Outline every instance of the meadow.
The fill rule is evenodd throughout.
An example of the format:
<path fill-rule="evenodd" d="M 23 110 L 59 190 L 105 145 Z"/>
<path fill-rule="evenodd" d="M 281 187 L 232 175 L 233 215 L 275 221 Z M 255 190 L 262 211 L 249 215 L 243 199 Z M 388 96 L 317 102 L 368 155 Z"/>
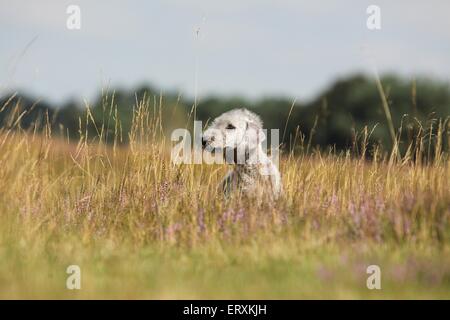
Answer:
<path fill-rule="evenodd" d="M 0 298 L 34 298 L 79 299 L 83 298 L 206 299 L 228 298 L 307 299 L 326 298 L 331 299 L 450 298 L 450 163 L 448 159 L 448 121 L 438 122 L 433 140 L 422 131 L 417 143 L 402 154 L 369 148 L 367 144 L 367 129 L 357 140 L 358 149 L 345 152 L 317 150 L 299 137 L 296 149 L 282 148 L 280 166 L 284 187 L 284 196 L 273 205 L 253 203 L 247 199 L 236 197 L 225 201 L 216 188 L 227 170 L 226 165 L 173 165 L 170 160 L 171 141 L 166 136 L 158 107 L 147 102 L 135 105 L 128 145 L 118 144 L 120 123 L 111 111 L 111 129 L 100 127 L 93 137 L 84 129 L 94 120 L 88 109 L 85 118 L 80 120 L 80 140 L 74 141 L 55 134 L 45 123 L 43 132 L 20 129 L 16 124 L 21 112 L 14 112 L 9 125 L 0 130 Z M 66 286 L 68 265 L 78 265 L 81 270 L 81 290 L 68 290 Z M 379 265 L 381 272 L 381 290 L 369 290 L 366 285 L 368 265 Z M 105 143 L 107 134 L 115 136 L 112 143 Z"/>

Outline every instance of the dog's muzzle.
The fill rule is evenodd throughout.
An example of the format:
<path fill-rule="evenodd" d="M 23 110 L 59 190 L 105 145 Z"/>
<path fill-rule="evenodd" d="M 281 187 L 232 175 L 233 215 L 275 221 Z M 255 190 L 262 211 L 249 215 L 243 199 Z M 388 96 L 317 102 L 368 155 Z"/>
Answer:
<path fill-rule="evenodd" d="M 202 145 L 203 149 L 206 149 L 210 144 L 211 143 L 215 141 L 215 140 L 214 136 L 210 137 L 202 137 Z"/>

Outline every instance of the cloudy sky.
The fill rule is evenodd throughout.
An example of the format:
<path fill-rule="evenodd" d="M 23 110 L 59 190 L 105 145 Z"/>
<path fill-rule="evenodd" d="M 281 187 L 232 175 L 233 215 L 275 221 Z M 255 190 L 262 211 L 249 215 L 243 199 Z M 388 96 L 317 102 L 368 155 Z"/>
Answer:
<path fill-rule="evenodd" d="M 175 90 L 186 97 L 197 95 L 200 99 L 209 94 L 240 94 L 251 98 L 279 94 L 302 100 L 309 99 L 338 77 L 357 71 L 372 72 L 374 65 L 380 72 L 393 71 L 408 77 L 418 74 L 431 75 L 448 81 L 450 77 L 450 1 L 444 0 L 421 1 L 339 0 L 316 1 L 286 0 L 230 0 L 224 1 L 202 0 L 119 1 L 103 0 L 44 0 L 36 1 L 14 0 L 0 0 L 0 94 L 19 89 L 54 102 L 60 102 L 67 98 L 92 99 L 101 88 L 112 87 L 132 88 L 143 83 L 151 83 L 164 90 Z M 67 15 L 66 10 L 69 5 L 78 5 L 81 10 L 81 30 L 68 30 L 66 26 Z M 373 3 L 381 8 L 381 30 L 367 30 L 367 7 Z"/>

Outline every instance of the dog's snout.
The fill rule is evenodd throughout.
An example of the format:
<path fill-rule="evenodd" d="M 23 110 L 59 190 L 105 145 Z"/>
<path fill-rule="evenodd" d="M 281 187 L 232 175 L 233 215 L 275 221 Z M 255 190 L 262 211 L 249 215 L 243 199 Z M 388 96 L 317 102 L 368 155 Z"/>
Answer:
<path fill-rule="evenodd" d="M 215 137 L 213 136 L 209 136 L 211 137 L 202 137 L 202 146 L 205 147 L 207 147 L 205 146 L 209 143 L 207 142 L 213 142 L 215 141 Z"/>

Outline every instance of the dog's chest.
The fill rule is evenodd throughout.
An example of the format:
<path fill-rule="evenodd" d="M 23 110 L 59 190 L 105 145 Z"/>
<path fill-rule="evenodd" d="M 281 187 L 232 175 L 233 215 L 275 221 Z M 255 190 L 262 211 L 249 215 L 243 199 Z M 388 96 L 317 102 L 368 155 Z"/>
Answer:
<path fill-rule="evenodd" d="M 261 175 L 259 165 L 251 165 L 253 166 L 238 167 L 235 171 L 236 176 L 238 181 L 238 185 L 241 189 L 246 190 L 252 190 L 256 188 L 266 181 L 268 178 Z"/>

